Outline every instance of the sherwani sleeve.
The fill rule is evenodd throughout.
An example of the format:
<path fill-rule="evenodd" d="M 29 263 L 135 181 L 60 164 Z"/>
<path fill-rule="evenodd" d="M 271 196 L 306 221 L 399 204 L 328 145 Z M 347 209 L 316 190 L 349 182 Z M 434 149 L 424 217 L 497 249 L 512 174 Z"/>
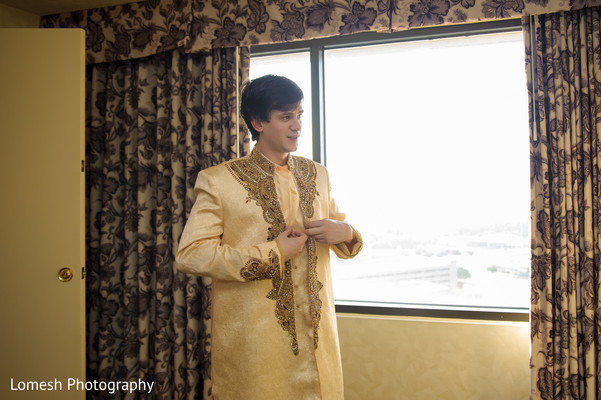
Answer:
<path fill-rule="evenodd" d="M 353 233 L 353 237 L 351 241 L 353 245 L 350 251 L 345 242 L 330 246 L 332 250 L 339 258 L 348 259 L 355 257 L 359 253 L 363 246 L 363 242 L 361 234 L 351 226 Z M 346 217 L 346 214 L 340 211 L 332 194 L 328 175 L 328 182 L 329 214 L 329 218 L 340 221 L 345 221 Z"/>
<path fill-rule="evenodd" d="M 176 255 L 177 268 L 185 273 L 204 276 L 214 279 L 232 281 L 247 281 L 273 278 L 282 272 L 283 265 L 282 252 L 277 240 L 241 247 L 235 247 L 222 242 L 224 220 L 224 211 L 221 197 L 213 181 L 213 177 L 200 171 L 195 186 L 196 199 L 181 237 Z"/>

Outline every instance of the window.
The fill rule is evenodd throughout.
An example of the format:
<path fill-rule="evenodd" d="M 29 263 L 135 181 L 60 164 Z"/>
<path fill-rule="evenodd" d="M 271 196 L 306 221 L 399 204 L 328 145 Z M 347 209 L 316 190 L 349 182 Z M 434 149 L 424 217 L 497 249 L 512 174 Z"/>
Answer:
<path fill-rule="evenodd" d="M 389 304 L 401 307 L 450 307 L 472 309 L 513 309 L 528 312 L 530 291 L 530 200 L 527 91 L 522 34 L 517 24 L 475 32 L 438 35 L 439 30 L 411 41 L 406 37 L 383 44 L 367 40 L 330 44 L 326 41 L 309 44 L 309 50 L 298 54 L 281 54 L 265 57 L 254 51 L 251 60 L 251 76 L 256 77 L 268 72 L 288 76 L 300 54 L 308 61 L 311 53 L 319 52 L 323 70 L 303 64 L 304 86 L 310 78 L 313 89 L 323 87 L 323 103 L 313 107 L 323 107 L 325 132 L 315 132 L 321 126 L 313 121 L 313 140 L 325 142 L 324 162 L 329 170 L 336 199 L 363 236 L 365 244 L 363 251 L 353 260 L 332 259 L 336 303 Z M 312 124 L 304 123 L 305 139 Z M 281 63 L 271 70 L 268 65 L 275 60 Z M 305 110 L 311 96 L 305 95 Z"/>

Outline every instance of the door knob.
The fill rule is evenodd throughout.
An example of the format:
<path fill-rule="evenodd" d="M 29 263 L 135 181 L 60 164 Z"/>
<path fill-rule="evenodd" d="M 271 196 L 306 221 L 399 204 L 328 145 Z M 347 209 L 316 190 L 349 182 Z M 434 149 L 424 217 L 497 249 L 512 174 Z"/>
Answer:
<path fill-rule="evenodd" d="M 69 267 L 65 267 L 61 269 L 60 269 L 58 273 L 58 279 L 63 282 L 68 282 L 72 279 L 73 275 L 73 271 Z"/>

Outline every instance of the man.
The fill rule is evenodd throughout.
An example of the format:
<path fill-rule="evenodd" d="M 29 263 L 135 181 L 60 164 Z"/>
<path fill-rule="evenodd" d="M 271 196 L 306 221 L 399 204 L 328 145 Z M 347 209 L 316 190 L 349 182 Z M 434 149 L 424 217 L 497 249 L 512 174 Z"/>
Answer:
<path fill-rule="evenodd" d="M 342 258 L 354 257 L 362 247 L 362 237 L 345 220 L 331 196 L 327 172 L 324 167 L 308 159 L 290 155 L 297 147 L 300 134 L 303 96 L 301 89 L 288 78 L 268 75 L 249 82 L 242 94 L 241 112 L 256 144 L 251 155 L 200 171 L 195 188 L 197 197 L 181 238 L 176 258 L 180 271 L 212 278 L 212 393 L 215 399 L 267 400 L 272 399 L 343 399 L 342 374 L 330 272 L 329 248 Z"/>

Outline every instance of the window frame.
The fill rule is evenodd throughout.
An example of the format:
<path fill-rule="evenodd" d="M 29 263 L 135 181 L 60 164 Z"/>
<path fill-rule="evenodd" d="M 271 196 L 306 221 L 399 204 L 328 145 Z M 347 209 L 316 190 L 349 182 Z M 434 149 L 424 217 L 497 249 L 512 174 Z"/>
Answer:
<path fill-rule="evenodd" d="M 269 56 L 309 51 L 311 68 L 311 88 L 313 160 L 327 166 L 327 136 L 325 130 L 324 55 L 326 50 L 425 40 L 521 31 L 522 27 L 520 18 L 486 22 L 421 28 L 389 33 L 366 32 L 357 34 L 275 44 L 257 45 L 251 47 L 251 57 Z M 354 301 L 335 301 L 336 313 L 344 313 L 378 315 L 412 317 L 423 317 L 523 322 L 529 320 L 530 309 L 521 308 L 506 308 L 397 303 Z"/>

